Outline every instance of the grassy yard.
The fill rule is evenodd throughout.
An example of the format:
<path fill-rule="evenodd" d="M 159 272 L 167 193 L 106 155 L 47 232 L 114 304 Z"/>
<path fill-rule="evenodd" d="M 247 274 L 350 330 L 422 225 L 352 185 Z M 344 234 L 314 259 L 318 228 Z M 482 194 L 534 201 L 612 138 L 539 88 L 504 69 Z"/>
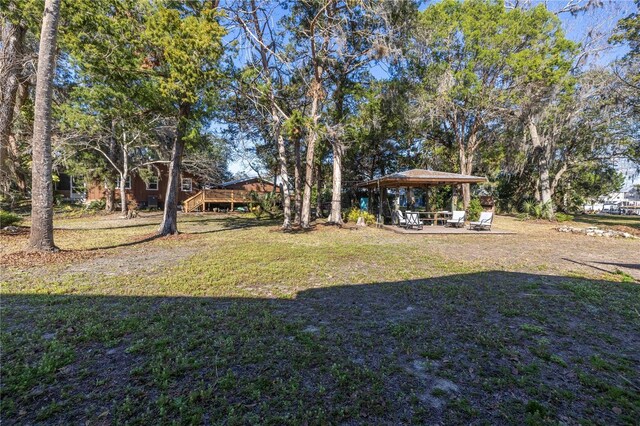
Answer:
<path fill-rule="evenodd" d="M 281 233 L 275 223 L 246 216 L 180 215 L 181 236 L 159 239 L 152 237 L 161 215 L 149 214 L 127 221 L 108 216 L 56 220 L 56 242 L 64 251 L 50 255 L 20 255 L 28 235 L 0 235 L 1 333 L 1 420 L 3 424 L 293 424 L 637 424 L 640 410 L 640 240 L 599 238 L 557 232 L 551 223 L 522 222 L 498 216 L 495 226 L 517 232 L 512 235 L 402 235 L 379 229 L 340 229 L 320 224 L 311 232 Z M 640 219 L 625 219 L 624 226 L 639 227 Z M 573 226 L 588 226 L 579 217 Z"/>

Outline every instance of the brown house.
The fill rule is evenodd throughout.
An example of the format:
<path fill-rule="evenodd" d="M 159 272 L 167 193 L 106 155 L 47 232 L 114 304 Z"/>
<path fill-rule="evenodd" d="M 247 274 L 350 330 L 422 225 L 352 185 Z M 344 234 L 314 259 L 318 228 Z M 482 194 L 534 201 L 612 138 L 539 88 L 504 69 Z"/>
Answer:
<path fill-rule="evenodd" d="M 277 192 L 280 188 L 275 187 L 273 182 L 257 177 L 252 177 L 250 178 L 246 178 L 230 181 L 215 186 L 220 189 L 237 190 L 249 191 L 264 192 L 274 192 L 274 188 Z"/>
<path fill-rule="evenodd" d="M 280 190 L 272 182 L 256 177 L 251 177 L 227 182 L 204 189 L 183 202 L 183 208 L 185 212 L 214 210 L 216 211 L 221 208 L 225 210 L 229 209 L 233 211 L 236 206 L 248 206 L 252 201 L 252 192 L 267 193 Z"/>
<path fill-rule="evenodd" d="M 168 180 L 168 166 L 163 164 L 156 166 L 160 172 L 157 177 L 151 178 L 147 183 L 137 174 L 130 175 L 125 185 L 128 202 L 134 201 L 140 207 L 153 207 L 162 208 L 166 195 Z M 199 192 L 202 184 L 198 177 L 188 172 L 182 172 L 178 197 L 178 201 L 181 203 Z M 88 187 L 86 199 L 89 202 L 106 198 L 108 190 L 103 182 L 94 182 Z M 120 193 L 119 189 L 120 181 L 119 178 L 116 183 L 116 189 L 115 193 L 116 203 L 120 198 Z"/>
<path fill-rule="evenodd" d="M 246 206 L 251 200 L 251 192 L 267 193 L 280 190 L 271 182 L 257 177 L 240 179 L 215 185 L 205 185 L 199 177 L 187 172 L 182 172 L 178 197 L 178 201 L 186 212 L 199 210 L 230 209 L 240 205 Z M 163 208 L 168 182 L 168 166 L 161 164 L 157 166 L 159 172 L 158 176 L 145 181 L 137 174 L 130 175 L 125 185 L 128 202 L 135 202 L 139 208 Z M 105 183 L 96 181 L 86 185 L 82 184 L 74 185 L 74 177 L 64 174 L 60 174 L 60 180 L 54 189 L 56 194 L 60 195 L 66 199 L 81 200 L 88 202 L 105 199 L 109 193 Z M 117 204 L 120 199 L 119 178 L 116 183 L 115 198 Z"/>

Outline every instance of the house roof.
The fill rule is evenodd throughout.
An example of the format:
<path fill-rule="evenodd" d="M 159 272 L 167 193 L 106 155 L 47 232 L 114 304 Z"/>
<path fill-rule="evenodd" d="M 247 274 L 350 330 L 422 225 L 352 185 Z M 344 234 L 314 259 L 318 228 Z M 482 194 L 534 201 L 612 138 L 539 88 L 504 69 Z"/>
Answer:
<path fill-rule="evenodd" d="M 431 186 L 470 183 L 480 183 L 488 181 L 485 177 L 467 175 L 422 169 L 413 169 L 402 172 L 395 173 L 387 175 L 361 183 L 359 186 L 368 188 L 379 187 L 383 188 L 394 187 L 404 187 L 408 186 L 412 187 Z"/>
<path fill-rule="evenodd" d="M 273 184 L 273 182 L 256 176 L 255 177 L 251 177 L 239 179 L 222 183 L 217 186 L 224 187 L 225 187 L 248 182 L 257 181 L 261 181 L 266 184 Z"/>

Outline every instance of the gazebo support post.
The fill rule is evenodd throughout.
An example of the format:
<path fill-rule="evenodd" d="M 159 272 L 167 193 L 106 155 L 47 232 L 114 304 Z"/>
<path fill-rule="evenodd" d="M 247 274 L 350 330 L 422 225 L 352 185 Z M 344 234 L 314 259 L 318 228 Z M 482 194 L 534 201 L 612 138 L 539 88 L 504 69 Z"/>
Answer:
<path fill-rule="evenodd" d="M 390 211 L 387 212 L 386 210 L 389 210 L 388 201 L 388 188 L 384 187 L 382 188 L 383 194 L 383 198 L 382 196 L 383 203 L 383 207 L 382 209 L 384 217 L 385 213 L 389 213 L 389 216 L 392 216 L 392 212 Z"/>
<path fill-rule="evenodd" d="M 383 210 L 382 199 L 382 190 L 378 181 L 378 188 L 379 202 L 379 206 L 378 211 L 379 209 L 378 220 L 378 224 L 382 225 L 383 224 L 384 224 Z"/>
<path fill-rule="evenodd" d="M 453 184 L 455 185 L 452 185 L 452 189 L 451 206 L 451 210 L 452 212 L 456 210 L 457 198 L 457 185 Z"/>
<path fill-rule="evenodd" d="M 428 212 L 432 211 L 431 210 L 431 201 L 430 199 L 431 195 L 430 186 L 425 186 L 425 210 Z"/>

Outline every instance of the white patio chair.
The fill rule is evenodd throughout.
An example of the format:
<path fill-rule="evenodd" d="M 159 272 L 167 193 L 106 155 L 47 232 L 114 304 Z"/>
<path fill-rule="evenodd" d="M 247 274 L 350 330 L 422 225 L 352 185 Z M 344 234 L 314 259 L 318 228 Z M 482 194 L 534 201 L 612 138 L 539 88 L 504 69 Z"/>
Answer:
<path fill-rule="evenodd" d="M 398 226 L 406 226 L 406 220 L 403 215 L 402 211 L 398 210 L 397 210 L 393 212 L 393 216 L 392 220 L 393 224 L 394 224 Z"/>
<path fill-rule="evenodd" d="M 470 222 L 469 229 L 482 230 L 490 230 L 493 218 L 493 212 L 482 212 L 478 221 Z"/>
<path fill-rule="evenodd" d="M 406 227 L 407 229 L 411 228 L 422 229 L 423 225 L 419 218 L 419 214 L 416 212 L 408 212 L 407 210 L 406 215 Z"/>
<path fill-rule="evenodd" d="M 465 211 L 453 211 L 452 216 L 452 218 L 446 221 L 446 226 L 459 227 L 463 227 L 464 225 L 466 215 Z"/>

